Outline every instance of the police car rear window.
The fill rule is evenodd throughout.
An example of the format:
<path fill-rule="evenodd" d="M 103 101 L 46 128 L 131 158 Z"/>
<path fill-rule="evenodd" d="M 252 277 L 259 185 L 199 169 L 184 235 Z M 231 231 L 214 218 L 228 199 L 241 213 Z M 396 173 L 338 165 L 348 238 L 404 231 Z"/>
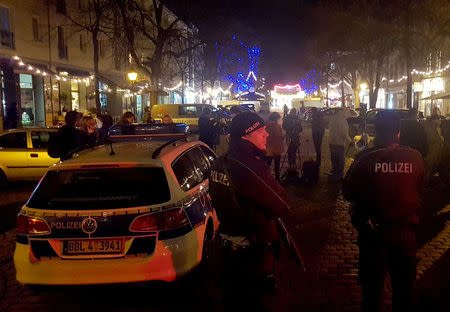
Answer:
<path fill-rule="evenodd" d="M 148 168 L 136 167 L 134 168 L 108 168 L 85 170 L 71 170 L 49 171 L 28 202 L 28 207 L 45 209 L 88 210 L 123 208 L 159 204 L 170 200 L 170 191 L 163 168 Z"/>

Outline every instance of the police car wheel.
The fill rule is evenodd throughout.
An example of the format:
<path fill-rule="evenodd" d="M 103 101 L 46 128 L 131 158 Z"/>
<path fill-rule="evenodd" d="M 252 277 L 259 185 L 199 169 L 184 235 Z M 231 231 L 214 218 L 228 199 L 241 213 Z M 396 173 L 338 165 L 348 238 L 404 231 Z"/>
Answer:
<path fill-rule="evenodd" d="M 202 255 L 201 263 L 203 266 L 207 265 L 207 264 L 211 257 L 211 251 L 213 240 L 213 227 L 211 221 L 209 221 L 206 228 L 204 238 L 203 244 Z"/>

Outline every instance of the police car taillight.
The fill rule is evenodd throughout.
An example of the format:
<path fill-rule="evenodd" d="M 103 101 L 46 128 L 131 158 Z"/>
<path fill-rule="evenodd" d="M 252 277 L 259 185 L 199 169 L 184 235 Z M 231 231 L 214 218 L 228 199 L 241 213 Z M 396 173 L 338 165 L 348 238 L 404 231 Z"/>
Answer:
<path fill-rule="evenodd" d="M 177 228 L 186 225 L 190 223 L 183 209 L 179 208 L 177 209 L 173 209 L 157 213 L 148 214 L 137 217 L 132 223 L 130 227 L 130 231 L 135 232 L 146 232 L 166 230 Z"/>
<path fill-rule="evenodd" d="M 16 224 L 16 233 L 20 235 L 39 234 L 48 234 L 50 233 L 50 229 L 47 223 L 43 220 L 38 218 L 26 216 L 22 214 L 17 215 Z"/>

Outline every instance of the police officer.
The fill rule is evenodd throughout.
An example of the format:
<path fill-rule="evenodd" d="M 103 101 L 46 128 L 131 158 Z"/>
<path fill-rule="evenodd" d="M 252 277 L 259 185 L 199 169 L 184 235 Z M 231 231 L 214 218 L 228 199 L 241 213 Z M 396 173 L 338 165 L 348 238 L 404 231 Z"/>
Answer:
<path fill-rule="evenodd" d="M 411 311 L 413 306 L 413 295 L 416 273 L 416 247 L 415 230 L 418 220 L 416 212 L 420 204 L 420 194 L 423 188 L 424 168 L 422 156 L 417 150 L 398 145 L 398 137 L 400 125 L 399 116 L 394 112 L 387 111 L 376 114 L 375 126 L 376 130 L 375 147 L 362 152 L 357 155 L 345 178 L 343 189 L 344 197 L 353 204 L 352 222 L 358 231 L 359 257 L 359 279 L 362 290 L 362 311 L 382 311 L 382 299 L 386 269 L 389 273 L 391 278 L 393 291 L 393 311 Z"/>
<path fill-rule="evenodd" d="M 266 166 L 264 154 L 267 136 L 264 120 L 254 112 L 242 112 L 233 119 L 230 129 L 230 140 L 229 149 L 225 156 L 218 158 L 214 163 L 211 170 L 210 184 L 210 194 L 219 219 L 221 236 L 226 247 L 223 259 L 225 268 L 224 302 L 226 309 L 243 308 L 243 304 L 249 304 L 248 308 L 254 309 L 258 298 L 263 290 L 259 286 L 273 286 L 274 278 L 274 259 L 279 239 L 275 218 L 288 216 L 289 206 L 282 188 L 273 177 Z"/>

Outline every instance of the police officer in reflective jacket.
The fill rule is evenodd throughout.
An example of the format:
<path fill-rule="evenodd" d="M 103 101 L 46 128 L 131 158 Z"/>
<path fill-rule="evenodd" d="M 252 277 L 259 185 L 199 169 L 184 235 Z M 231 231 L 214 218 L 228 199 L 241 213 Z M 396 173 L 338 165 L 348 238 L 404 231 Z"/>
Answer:
<path fill-rule="evenodd" d="M 225 156 L 218 158 L 212 166 L 209 185 L 211 197 L 219 219 L 221 236 L 226 247 L 223 261 L 225 268 L 225 284 L 224 295 L 226 308 L 234 309 L 233 303 L 237 303 L 239 308 L 243 308 L 242 304 L 248 303 L 250 308 L 256 308 L 252 303 L 255 295 L 262 295 L 259 286 L 270 284 L 274 278 L 274 259 L 279 241 L 279 236 L 275 220 L 279 217 L 288 216 L 289 208 L 284 191 L 270 173 L 266 165 L 264 154 L 267 136 L 264 120 L 255 113 L 243 112 L 233 119 L 230 129 L 230 142 L 229 149 Z M 230 307 L 230 298 L 232 302 Z"/>
<path fill-rule="evenodd" d="M 424 168 L 422 156 L 417 150 L 399 145 L 398 140 L 400 125 L 400 117 L 394 112 L 387 111 L 376 114 L 375 126 L 376 130 L 375 147 L 362 152 L 357 155 L 345 178 L 343 189 L 344 197 L 353 204 L 352 222 L 358 231 L 359 257 L 359 281 L 362 288 L 362 311 L 381 311 L 383 307 L 383 291 L 386 270 L 390 274 L 393 292 L 393 311 L 409 311 L 413 309 L 414 290 L 416 274 L 416 242 L 415 229 L 419 221 L 416 212 L 420 204 L 420 196 L 423 188 Z"/>

